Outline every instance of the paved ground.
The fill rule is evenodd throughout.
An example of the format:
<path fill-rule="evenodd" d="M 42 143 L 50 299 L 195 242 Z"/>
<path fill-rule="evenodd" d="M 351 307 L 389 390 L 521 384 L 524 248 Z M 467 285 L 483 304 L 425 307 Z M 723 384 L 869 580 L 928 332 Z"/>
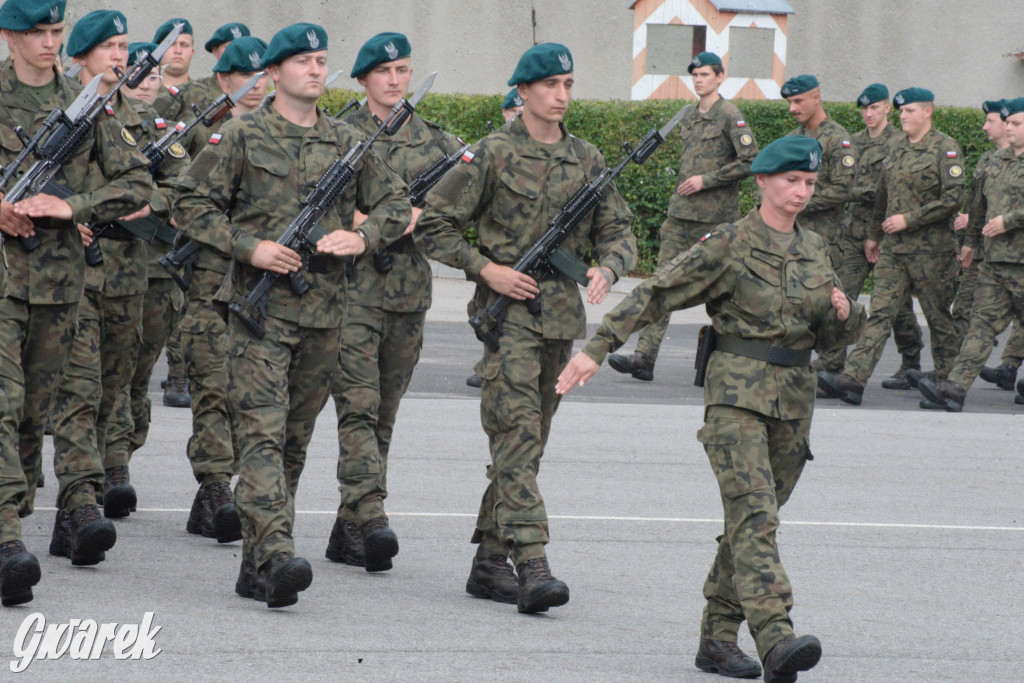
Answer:
<path fill-rule="evenodd" d="M 45 554 L 53 518 L 53 484 L 39 492 L 42 509 L 25 521 L 26 542 L 43 563 L 43 578 L 32 604 L 0 611 L 0 671 L 6 672 L 16 633 L 26 616 L 40 611 L 52 625 L 75 619 L 135 623 L 153 611 L 160 655 L 148 662 L 116 661 L 109 648 L 97 662 L 35 661 L 27 675 L 42 679 L 109 680 L 128 676 L 160 680 L 255 679 L 480 680 L 720 680 L 693 668 L 701 605 L 700 590 L 721 524 L 717 487 L 695 435 L 703 416 L 698 392 L 692 385 L 692 343 L 702 312 L 676 317 L 654 384 L 638 383 L 605 369 L 559 410 L 540 480 L 551 518 L 553 570 L 572 588 L 571 603 L 542 616 L 518 616 L 514 607 L 473 599 L 462 592 L 474 546 L 468 544 L 488 458 L 474 391 L 462 383 L 481 351 L 464 322 L 465 283 L 439 279 L 422 363 L 400 413 L 389 474 L 389 510 L 402 547 L 393 572 L 372 575 L 322 559 L 336 506 L 334 413 L 330 403 L 320 418 L 298 495 L 297 550 L 314 564 L 314 583 L 294 607 L 276 612 L 232 594 L 240 543 L 221 545 L 183 532 L 195 485 L 183 454 L 190 413 L 161 406 L 155 377 L 151 440 L 131 463 L 141 509 L 118 525 L 119 543 L 96 568 L 78 568 Z M 968 412 L 956 415 L 919 412 L 914 395 L 882 391 L 876 383 L 899 363 L 890 353 L 885 357 L 860 409 L 829 401 L 818 406 L 812 440 L 815 455 L 784 514 L 779 544 L 796 592 L 796 628 L 820 636 L 826 653 L 820 665 L 800 681 L 966 681 L 1021 680 L 1022 604 L 1018 587 L 1024 559 L 1020 410 L 1009 393 L 979 385 L 969 395 Z"/>

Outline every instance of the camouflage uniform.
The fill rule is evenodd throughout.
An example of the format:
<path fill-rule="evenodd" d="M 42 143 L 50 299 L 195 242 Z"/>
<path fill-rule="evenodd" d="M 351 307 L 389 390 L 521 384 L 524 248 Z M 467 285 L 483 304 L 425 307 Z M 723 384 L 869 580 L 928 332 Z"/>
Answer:
<path fill-rule="evenodd" d="M 337 473 L 341 495 L 338 517 L 360 525 L 370 519 L 385 516 L 387 458 L 399 403 L 409 384 L 421 350 L 426 310 L 430 307 L 432 276 L 426 256 L 415 246 L 410 234 L 387 246 L 394 266 L 384 274 L 375 270 L 373 253 L 364 254 L 356 263 L 348 283 L 348 312 L 341 333 L 339 366 L 332 390 L 338 419 L 339 456 Z M 373 146 L 374 152 L 409 184 L 441 157 L 455 153 L 460 147 L 457 139 L 414 114 L 394 137 L 379 136 Z M 363 105 L 344 120 L 369 137 L 381 124 Z"/>
<path fill-rule="evenodd" d="M 191 80 L 183 84 L 179 88 L 183 106 L 184 119 L 191 118 L 192 114 L 191 104 L 196 105 L 201 111 L 223 94 L 215 73 L 209 76 L 204 78 Z"/>
<path fill-rule="evenodd" d="M 881 243 L 881 253 L 875 268 L 874 290 L 870 305 L 870 316 L 864 335 L 848 359 L 845 372 L 863 386 L 871 375 L 882 353 L 895 317 L 899 312 L 908 291 L 919 300 L 928 323 L 934 368 L 940 379 L 945 379 L 957 354 L 955 333 L 950 312 L 959 265 L 955 255 L 956 241 L 949 219 L 962 204 L 964 192 L 963 157 L 958 142 L 933 128 L 916 144 L 905 137 L 884 162 L 883 179 L 879 187 L 869 239 Z M 886 236 L 881 227 L 885 218 L 903 213 L 908 228 Z"/>
<path fill-rule="evenodd" d="M 188 120 L 192 115 L 191 111 L 181 94 L 181 89 L 176 86 L 167 87 L 161 84 L 157 95 L 153 103 L 153 109 L 171 125 L 181 120 Z"/>
<path fill-rule="evenodd" d="M 224 342 L 228 360 L 231 415 L 240 451 L 240 476 L 235 495 L 247 554 L 251 553 L 258 568 L 278 553 L 293 554 L 294 497 L 317 415 L 326 402 L 337 363 L 339 332 L 345 305 L 344 265 L 340 259 L 322 257 L 303 273 L 311 288 L 300 299 L 283 280 L 270 292 L 265 338 L 256 340 L 234 317 L 230 320 Z M 242 299 L 263 272 L 247 264 L 261 239 L 276 240 L 299 211 L 301 202 L 332 161 L 352 147 L 361 138 L 351 127 L 337 123 L 321 111 L 313 128 L 302 128 L 287 121 L 269 104 L 222 127 L 223 139 L 200 153 L 181 180 L 183 188 L 175 204 L 175 220 L 192 237 L 236 259 L 216 299 L 225 303 Z M 370 152 L 360 162 L 357 175 L 321 223 L 324 230 L 351 229 L 354 208 L 370 215 L 362 227 L 371 249 L 400 235 L 411 218 L 403 183 Z"/>
<path fill-rule="evenodd" d="M 788 134 L 816 138 L 823 148 L 823 157 L 813 194 L 800 215 L 802 227 L 816 231 L 826 240 L 834 269 L 839 270 L 841 262 L 841 244 L 843 216 L 847 202 L 851 199 L 856 167 L 856 149 L 853 144 L 851 135 L 830 117 L 826 116 L 825 120 L 813 131 L 802 125 Z"/>
<path fill-rule="evenodd" d="M 906 135 L 888 123 L 877 137 L 871 138 L 866 129 L 853 134 L 852 143 L 857 152 L 856 176 L 852 186 L 851 201 L 842 221 L 841 261 L 837 270 L 844 290 L 854 297 L 859 296 L 875 264 L 868 263 L 864 248 L 874 216 L 874 206 L 878 185 L 882 176 L 884 159 Z M 905 367 L 920 369 L 920 352 L 923 347 L 921 332 L 913 307 L 913 299 L 908 296 L 904 306 L 895 317 L 893 324 L 893 335 Z M 833 373 L 841 371 L 847 356 L 846 347 L 822 352 L 819 357 L 825 370 Z"/>
<path fill-rule="evenodd" d="M 965 390 L 969 389 L 988 357 L 996 338 L 1013 319 L 1017 321 L 1016 335 L 1024 318 L 1024 213 L 1024 157 L 1019 156 L 1009 147 L 995 153 L 986 167 L 984 180 L 979 186 L 970 209 L 970 220 L 967 230 L 968 247 L 981 248 L 981 228 L 990 220 L 1003 215 L 1006 233 L 984 239 L 985 260 L 980 264 L 977 288 L 971 314 L 970 328 L 948 379 Z"/>
<path fill-rule="evenodd" d="M 492 463 L 486 472 L 490 481 L 483 498 L 472 542 L 483 542 L 490 552 L 510 554 L 515 565 L 546 556 L 543 545 L 548 542 L 547 514 L 535 479 L 559 399 L 553 392 L 557 377 L 569 358 L 573 341 L 585 334 L 585 313 L 577 284 L 564 275 L 539 282 L 541 311 L 533 316 L 522 302 L 510 305 L 497 352 L 486 349 L 479 367 L 482 378 L 481 421 L 489 438 Z M 512 123 L 481 140 L 471 160 L 452 169 L 431 192 L 415 231 L 427 255 L 461 269 L 478 282 L 480 269 L 492 262 L 509 266 L 545 232 L 549 221 L 578 189 L 606 166 L 596 147 L 570 135 L 562 124 L 563 140 L 550 146 L 536 142 L 518 116 Z M 614 272 L 616 278 L 628 272 L 636 257 L 635 241 L 630 231 L 631 215 L 617 188 L 610 189 L 597 208 L 562 245 L 580 259 L 590 244 L 592 260 Z M 462 239 L 460 228 L 475 220 L 480 250 Z M 475 297 L 475 304 L 483 306 L 498 296 L 480 284 Z"/>
<path fill-rule="evenodd" d="M 669 262 L 678 254 L 686 250 L 717 225 L 739 219 L 739 182 L 750 174 L 750 164 L 758 153 L 758 146 L 736 105 L 720 97 L 705 114 L 701 112 L 696 104 L 689 107 L 679 125 L 683 150 L 676 188 L 693 175 L 701 175 L 705 190 L 687 197 L 674 191 L 669 200 L 668 215 L 660 230 L 659 267 Z M 648 326 L 640 333 L 636 350 L 655 362 L 670 320 L 666 318 Z"/>
<path fill-rule="evenodd" d="M 762 661 L 775 644 L 794 632 L 788 613 L 793 604 L 791 587 L 780 561 L 775 535 L 779 522 L 779 509 L 789 498 L 807 460 L 812 459 L 808 439 L 814 403 L 815 373 L 806 366 L 790 367 L 716 350 L 710 355 L 705 382 L 705 425 L 698 433 L 719 484 L 725 519 L 725 533 L 718 538 L 718 551 L 704 587 L 705 605 L 701 638 L 735 643 L 740 624 L 745 617 Z M 823 349 L 851 342 L 864 325 L 864 307 L 852 302 L 848 320 L 840 321 L 829 301 L 833 285 L 838 285 L 823 237 L 799 226 L 788 249 L 776 245 L 773 233 L 755 209 L 735 225 L 724 225 L 641 284 L 609 314 L 582 351 L 600 365 L 607 353 L 621 346 L 633 330 L 674 311 L 705 303 L 717 334 L 763 342 L 798 350 Z"/>
<path fill-rule="evenodd" d="M 6 244 L 5 255 L 8 268 L 7 296 L 0 300 L 0 391 L 8 407 L 0 416 L 0 543 L 20 539 L 19 505 L 24 516 L 32 510 L 41 463 L 44 424 L 71 347 L 85 277 L 81 238 L 72 223 L 47 219 L 36 221 L 41 246 L 29 253 L 13 242 Z M 109 220 L 131 212 L 146 204 L 150 190 L 144 158 L 121 138 L 122 127 L 114 118 L 100 114 L 92 138 L 59 175 L 78 193 L 68 199 L 77 222 Z M 23 148 L 13 129 L 17 124 L 29 131 L 38 130 L 44 118 L 56 106 L 67 107 L 82 89 L 55 69 L 55 81 L 36 89 L 18 82 L 11 60 L 0 63 L 0 164 L 9 164 Z M 101 484 L 103 471 L 98 460 L 80 465 L 87 470 L 98 468 Z M 57 457 L 56 467 L 67 471 L 77 466 Z M 96 178 L 107 178 L 100 186 L 96 188 Z"/>

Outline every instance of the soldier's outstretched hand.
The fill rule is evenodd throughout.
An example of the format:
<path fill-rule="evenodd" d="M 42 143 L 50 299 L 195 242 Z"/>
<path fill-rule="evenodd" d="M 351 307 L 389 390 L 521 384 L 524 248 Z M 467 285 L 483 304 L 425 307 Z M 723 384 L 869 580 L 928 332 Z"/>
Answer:
<path fill-rule="evenodd" d="M 366 241 L 359 232 L 344 230 L 335 230 L 322 237 L 317 243 L 317 250 L 321 253 L 340 257 L 360 255 L 365 252 L 367 245 Z"/>
<path fill-rule="evenodd" d="M 1000 215 L 986 223 L 982 230 L 982 234 L 986 237 L 994 237 L 1006 233 L 1004 217 Z"/>
<path fill-rule="evenodd" d="M 480 270 L 480 276 L 493 291 L 515 300 L 533 299 L 540 291 L 536 281 L 528 275 L 521 273 L 510 267 L 497 264 L 492 262 Z"/>
<path fill-rule="evenodd" d="M 588 303 L 593 304 L 599 304 L 603 302 L 610 290 L 612 282 L 610 277 L 611 273 L 607 268 L 599 267 L 592 267 L 588 269 L 586 276 L 590 279 L 590 284 L 588 288 Z"/>
<path fill-rule="evenodd" d="M 0 231 L 13 237 L 29 237 L 35 234 L 33 223 L 27 218 L 15 214 L 13 206 L 5 201 L 0 201 Z"/>
<path fill-rule="evenodd" d="M 850 311 L 850 301 L 841 289 L 836 287 L 832 289 L 831 300 L 832 305 L 835 310 L 840 321 L 844 321 L 849 317 Z"/>
<path fill-rule="evenodd" d="M 17 215 L 31 218 L 50 217 L 58 219 L 69 220 L 73 219 L 73 209 L 65 200 L 55 196 L 42 193 L 20 201 L 14 205 L 14 210 Z"/>
<path fill-rule="evenodd" d="M 556 393 L 560 395 L 566 394 L 575 386 L 583 386 L 598 371 L 599 367 L 591 358 L 582 352 L 578 352 L 568 363 L 559 376 L 556 386 Z"/>
<path fill-rule="evenodd" d="M 272 240 L 262 240 L 253 251 L 251 258 L 251 264 L 258 268 L 281 274 L 298 271 L 302 264 L 301 258 L 296 252 Z"/>

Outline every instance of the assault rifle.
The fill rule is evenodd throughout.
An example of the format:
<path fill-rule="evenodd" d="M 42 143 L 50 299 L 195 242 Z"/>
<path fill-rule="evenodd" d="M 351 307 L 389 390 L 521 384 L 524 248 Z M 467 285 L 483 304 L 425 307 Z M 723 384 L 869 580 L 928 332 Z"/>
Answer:
<path fill-rule="evenodd" d="M 415 107 L 430 88 L 436 75 L 436 71 L 430 74 L 411 99 L 403 99 L 395 105 L 389 116 L 367 140 L 358 143 L 342 158 L 338 158 L 329 166 L 305 200 L 298 216 L 293 220 L 277 243 L 298 252 L 304 263 L 315 254 L 317 241 L 326 234 L 320 226 L 320 221 L 355 175 L 355 167 L 381 134 L 394 135 L 414 111 Z M 256 285 L 247 294 L 241 303 L 232 303 L 229 307 L 230 312 L 238 317 L 252 335 L 261 340 L 265 334 L 265 322 L 270 292 L 282 275 L 265 270 Z M 289 273 L 290 286 L 295 294 L 300 296 L 309 290 L 309 285 L 300 271 Z"/>
<path fill-rule="evenodd" d="M 538 282 L 559 272 L 571 278 L 583 286 L 589 286 L 589 280 L 586 276 L 587 267 L 561 246 L 576 228 L 596 207 L 604 191 L 622 172 L 629 162 L 644 163 L 662 143 L 682 118 L 685 107 L 678 112 L 660 129 L 653 129 L 633 148 L 623 144 L 627 154 L 618 165 L 610 169 L 606 168 L 599 176 L 579 189 L 549 223 L 549 228 L 539 240 L 520 256 L 512 268 L 518 272 L 528 275 Z M 494 302 L 470 317 L 469 322 L 479 340 L 494 352 L 498 350 L 502 326 L 512 299 L 501 294 Z M 526 300 L 527 309 L 534 314 L 540 313 L 539 299 Z"/>
<path fill-rule="evenodd" d="M 4 192 L 7 186 L 31 154 L 38 158 L 4 196 L 6 202 L 13 204 L 21 200 L 44 192 L 65 199 L 73 194 L 70 189 L 52 181 L 63 165 L 73 158 L 80 146 L 90 135 L 96 118 L 125 84 L 130 88 L 138 87 L 160 60 L 182 30 L 183 24 L 178 24 L 152 53 L 141 51 L 136 62 L 127 72 L 114 68 L 120 79 L 105 95 L 99 96 L 98 91 L 103 74 L 97 75 L 65 111 L 58 107 L 49 114 L 36 134 L 30 138 L 21 126 L 14 128 L 24 147 L 16 159 L 0 172 L 0 192 Z M 41 240 L 35 236 L 19 238 L 22 248 L 29 252 L 39 247 Z"/>

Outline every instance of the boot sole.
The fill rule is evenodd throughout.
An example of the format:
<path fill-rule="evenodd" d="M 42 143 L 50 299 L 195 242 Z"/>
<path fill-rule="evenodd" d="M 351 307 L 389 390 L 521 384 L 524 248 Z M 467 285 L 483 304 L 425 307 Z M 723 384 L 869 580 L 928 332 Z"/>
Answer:
<path fill-rule="evenodd" d="M 825 393 L 827 398 L 837 398 L 843 402 L 851 405 L 858 406 L 862 405 L 862 396 L 856 394 L 850 391 L 842 389 L 830 378 L 819 372 L 817 384 L 818 389 Z"/>
<path fill-rule="evenodd" d="M 73 548 L 70 558 L 73 566 L 89 566 L 97 564 L 105 560 L 105 551 L 109 550 L 116 544 L 116 530 L 112 524 L 105 524 L 94 522 L 88 526 L 98 525 L 92 529 L 87 528 L 81 533 L 77 547 Z"/>
<path fill-rule="evenodd" d="M 382 533 L 383 529 L 371 533 L 364 541 L 365 547 L 365 568 L 367 572 L 377 572 L 390 570 L 394 567 L 391 559 L 399 553 L 398 539 L 394 533 Z"/>
<path fill-rule="evenodd" d="M 740 678 L 758 678 L 763 674 L 760 666 L 743 669 L 735 669 L 723 668 L 714 660 L 703 655 L 697 654 L 695 662 L 696 667 L 702 671 L 709 673 L 716 673 L 725 677 Z"/>
<path fill-rule="evenodd" d="M 539 586 L 524 598 L 521 596 L 517 604 L 518 612 L 528 614 L 546 612 L 549 608 L 563 606 L 569 601 L 569 590 L 566 583 L 556 580 Z"/>
<path fill-rule="evenodd" d="M 502 594 L 470 579 L 466 585 L 466 592 L 475 598 L 486 599 L 505 604 L 517 604 L 518 600 L 518 591 L 514 594 Z"/>
<path fill-rule="evenodd" d="M 909 390 L 913 388 L 908 382 L 904 381 L 903 382 L 887 379 L 882 381 L 881 385 L 883 389 L 902 391 Z"/>
<path fill-rule="evenodd" d="M 821 643 L 814 637 L 808 640 L 800 646 L 794 649 L 783 659 L 777 663 L 776 668 L 765 676 L 765 683 L 791 683 L 796 680 L 799 672 L 810 670 L 819 662 L 822 654 Z"/>
<path fill-rule="evenodd" d="M 330 546 L 328 546 L 325 552 L 326 559 L 335 562 L 357 567 L 365 567 L 365 557 L 361 557 L 350 555 L 343 550 Z"/>
<path fill-rule="evenodd" d="M 235 591 L 237 595 L 242 597 L 256 600 L 262 602 L 266 602 L 265 590 L 241 581 L 236 581 Z"/>
<path fill-rule="evenodd" d="M 312 581 L 312 572 L 309 563 L 304 561 L 295 564 L 282 572 L 273 589 L 266 593 L 266 603 L 268 608 L 276 608 L 289 606 L 298 603 L 298 593 L 308 588 Z"/>
<path fill-rule="evenodd" d="M 962 405 L 944 396 L 933 388 L 929 383 L 923 382 L 918 384 L 918 388 L 922 395 L 929 401 L 940 406 L 944 410 L 948 412 L 962 412 Z"/>
<path fill-rule="evenodd" d="M 103 500 L 104 516 L 107 518 L 123 518 L 128 516 L 137 503 L 137 495 L 133 487 L 129 485 L 120 485 L 113 487 L 104 493 Z"/>
<path fill-rule="evenodd" d="M 237 510 L 234 505 L 224 504 L 213 514 L 213 534 L 216 538 L 218 543 L 229 543 L 243 539 L 240 520 L 238 516 Z"/>
<path fill-rule="evenodd" d="M 15 606 L 29 602 L 33 599 L 32 587 L 39 583 L 41 576 L 41 572 L 38 560 L 27 552 L 23 557 L 12 558 L 7 564 L 5 573 L 0 579 L 0 604 L 5 607 Z"/>
<path fill-rule="evenodd" d="M 186 525 L 186 531 L 191 534 L 200 535 L 206 538 L 216 538 L 216 534 L 212 527 L 205 529 L 201 523 L 189 520 Z"/>

